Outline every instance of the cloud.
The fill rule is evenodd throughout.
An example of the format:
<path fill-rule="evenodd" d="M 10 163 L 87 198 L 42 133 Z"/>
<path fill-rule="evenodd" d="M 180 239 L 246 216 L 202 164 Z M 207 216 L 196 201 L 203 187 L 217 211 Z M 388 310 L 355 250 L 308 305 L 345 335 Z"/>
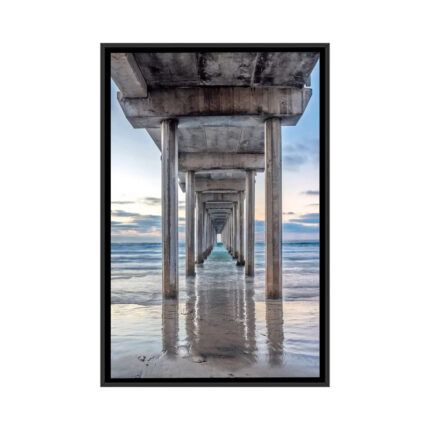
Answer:
<path fill-rule="evenodd" d="M 320 218 L 320 217 L 319 213 L 309 213 L 301 216 L 298 218 L 289 220 L 293 223 L 313 224 L 319 224 Z"/>
<path fill-rule="evenodd" d="M 282 233 L 319 233 L 319 225 L 313 226 L 307 225 L 295 222 L 288 222 L 282 224 Z M 255 234 L 261 233 L 259 234 L 264 233 L 265 229 L 265 221 L 255 220 Z"/>
<path fill-rule="evenodd" d="M 318 195 L 320 194 L 319 190 L 306 190 L 308 191 L 303 191 L 302 194 L 311 196 Z"/>
<path fill-rule="evenodd" d="M 143 215 L 136 213 L 119 210 L 111 210 L 111 216 L 117 219 L 111 221 L 111 231 L 112 235 L 122 235 L 125 231 L 129 235 L 143 236 L 148 234 L 152 235 L 161 234 L 161 216 L 155 215 Z"/>
<path fill-rule="evenodd" d="M 161 198 L 157 197 L 144 197 L 146 198 L 138 199 L 139 203 L 142 203 L 149 206 L 160 206 L 161 204 Z"/>
<path fill-rule="evenodd" d="M 306 163 L 311 162 L 315 163 L 318 162 L 319 156 L 319 138 L 305 138 L 299 142 L 295 142 L 286 138 L 283 146 L 283 150 L 285 154 L 283 157 L 283 163 L 286 169 L 292 171 L 298 170 L 300 166 Z"/>
<path fill-rule="evenodd" d="M 294 212 L 290 212 L 292 211 L 288 212 L 283 212 L 283 215 L 293 215 L 296 213 Z"/>
<path fill-rule="evenodd" d="M 114 236 L 121 236 L 125 235 L 129 236 L 144 237 L 148 236 L 161 238 L 161 215 L 146 215 L 120 210 L 113 210 L 110 215 L 115 219 L 111 221 L 111 234 Z M 178 221 L 178 232 L 181 233 L 185 232 L 185 218 L 179 216 Z"/>
<path fill-rule="evenodd" d="M 141 198 L 136 201 L 112 201 L 111 204 L 120 205 L 139 203 L 149 206 L 161 206 L 161 198 L 157 197 L 144 197 L 146 198 Z M 185 201 L 178 201 L 178 209 L 184 209 L 185 207 Z"/>
<path fill-rule="evenodd" d="M 288 154 L 290 155 L 285 155 L 283 158 L 283 162 L 287 169 L 290 170 L 296 170 L 298 166 L 302 165 L 303 164 L 307 161 L 307 157 L 298 154 L 292 155 L 294 154 Z"/>
<path fill-rule="evenodd" d="M 122 210 L 111 210 L 111 215 L 117 217 L 129 217 L 142 216 L 139 214 Z"/>
<path fill-rule="evenodd" d="M 293 222 L 289 222 L 287 223 L 283 223 L 282 226 L 282 232 L 285 233 L 319 233 L 319 225 L 314 226 L 310 226 L 297 223 Z"/>

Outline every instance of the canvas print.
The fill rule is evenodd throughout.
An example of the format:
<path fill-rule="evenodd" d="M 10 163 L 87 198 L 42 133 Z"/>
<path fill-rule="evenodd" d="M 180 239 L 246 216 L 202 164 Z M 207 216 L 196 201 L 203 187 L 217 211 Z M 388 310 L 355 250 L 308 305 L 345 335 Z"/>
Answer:
<path fill-rule="evenodd" d="M 103 49 L 106 118 L 103 138 L 105 177 L 106 236 L 104 244 L 103 325 L 102 378 L 105 383 L 186 382 L 210 381 L 251 383 L 261 381 L 327 383 L 327 294 L 323 264 L 326 260 L 325 234 L 323 221 L 325 153 L 324 110 L 326 47 L 252 47 L 108 46 Z"/>

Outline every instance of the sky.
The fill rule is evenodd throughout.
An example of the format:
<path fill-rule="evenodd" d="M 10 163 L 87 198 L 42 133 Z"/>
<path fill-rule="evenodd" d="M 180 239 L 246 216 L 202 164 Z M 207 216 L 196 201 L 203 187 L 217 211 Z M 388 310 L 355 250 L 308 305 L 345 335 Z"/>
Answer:
<path fill-rule="evenodd" d="M 111 80 L 111 226 L 112 242 L 161 242 L 161 168 L 160 151 L 144 129 L 134 129 L 125 117 L 117 100 L 118 89 Z M 318 62 L 311 75 L 312 96 L 304 113 L 296 126 L 282 127 L 282 152 L 283 156 L 282 175 L 283 187 L 282 191 L 283 207 L 283 240 L 317 240 L 319 236 L 319 65 Z M 264 220 L 265 216 L 264 193 L 264 173 L 256 173 L 255 220 L 256 242 L 264 241 Z M 185 193 L 178 187 L 179 192 L 178 197 L 179 241 L 184 241 L 185 221 Z"/>

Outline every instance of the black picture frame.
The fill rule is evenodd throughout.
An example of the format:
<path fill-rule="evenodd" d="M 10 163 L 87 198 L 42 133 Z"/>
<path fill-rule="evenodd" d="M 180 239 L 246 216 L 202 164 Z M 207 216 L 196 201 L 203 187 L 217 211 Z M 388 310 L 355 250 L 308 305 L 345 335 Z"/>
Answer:
<path fill-rule="evenodd" d="M 329 349 L 329 182 L 329 43 L 284 43 L 262 44 L 147 44 L 125 43 L 101 43 L 101 50 L 101 311 L 101 387 L 146 386 L 317 386 L 329 387 L 330 360 Z M 117 52 L 154 52 L 235 51 L 289 51 L 302 52 L 311 51 L 320 53 L 320 204 L 320 364 L 320 377 L 232 378 L 176 378 L 114 379 L 110 378 L 111 356 L 111 334 L 110 289 L 111 271 L 110 258 L 111 236 L 110 216 L 111 194 L 111 134 L 110 65 L 110 54 Z"/>

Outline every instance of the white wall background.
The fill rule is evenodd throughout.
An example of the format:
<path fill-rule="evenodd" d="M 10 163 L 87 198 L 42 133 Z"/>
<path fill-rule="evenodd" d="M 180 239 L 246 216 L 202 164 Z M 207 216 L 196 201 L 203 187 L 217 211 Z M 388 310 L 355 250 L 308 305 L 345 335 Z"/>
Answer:
<path fill-rule="evenodd" d="M 428 26 L 428 2 L 369 1 L 243 2 L 222 1 L 210 2 L 77 1 L 69 2 L 42 1 L 5 2 L 1 7 L 0 175 L 2 208 L 0 214 L 1 308 L 0 312 L 1 352 L 2 427 L 7 429 L 146 428 L 255 428 L 326 429 L 429 428 L 428 397 L 430 349 L 429 345 L 430 257 L 429 199 L 430 113 Z M 119 388 L 99 388 L 99 42 L 273 42 L 331 42 L 332 255 L 331 316 L 331 388 Z"/>

